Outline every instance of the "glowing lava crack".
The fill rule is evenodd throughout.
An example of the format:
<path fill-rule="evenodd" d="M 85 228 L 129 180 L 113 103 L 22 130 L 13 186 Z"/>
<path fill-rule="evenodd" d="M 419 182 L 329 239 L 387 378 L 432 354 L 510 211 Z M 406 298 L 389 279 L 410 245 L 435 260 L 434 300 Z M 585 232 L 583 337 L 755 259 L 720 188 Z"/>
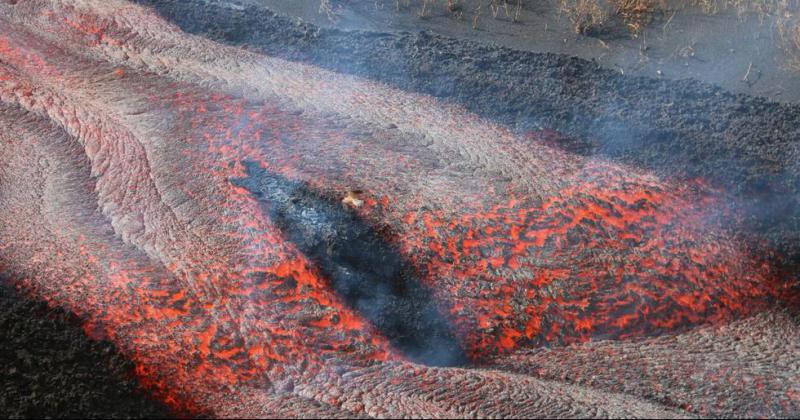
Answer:
<path fill-rule="evenodd" d="M 145 9 L 117 0 L 27 1 L 0 5 L 0 268 L 31 294 L 72 310 L 85 319 L 87 333 L 112 339 L 136 365 L 139 379 L 175 408 L 224 416 L 588 416 L 793 415 L 800 408 L 800 375 L 797 319 L 775 305 L 789 302 L 787 286 L 770 266 L 751 257 L 750 249 L 714 221 L 725 219 L 721 195 L 701 184 L 664 181 L 637 170 L 552 150 L 536 137 L 522 138 L 447 104 L 358 79 L 217 44 L 182 33 Z M 341 198 L 354 189 L 362 190 L 360 206 L 342 207 Z"/>

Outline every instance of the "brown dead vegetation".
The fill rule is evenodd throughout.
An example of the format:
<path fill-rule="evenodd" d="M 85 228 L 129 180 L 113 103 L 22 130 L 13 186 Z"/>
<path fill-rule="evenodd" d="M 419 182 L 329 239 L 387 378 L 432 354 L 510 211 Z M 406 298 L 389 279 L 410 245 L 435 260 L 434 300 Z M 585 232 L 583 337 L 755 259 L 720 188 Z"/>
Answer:
<path fill-rule="evenodd" d="M 684 9 L 694 9 L 705 14 L 716 14 L 726 10 L 731 10 L 742 16 L 756 16 L 765 24 L 774 25 L 777 34 L 776 39 L 785 54 L 786 64 L 794 70 L 800 71 L 800 0 L 622 0 L 559 0 L 560 12 L 567 16 L 573 24 L 575 31 L 582 34 L 591 34 L 597 32 L 615 20 L 622 21 L 632 34 L 637 35 L 658 16 L 669 19 L 678 11 Z"/>
<path fill-rule="evenodd" d="M 423 18 L 429 17 L 437 10 L 443 11 L 447 14 L 460 20 L 469 14 L 474 21 L 490 15 L 496 19 L 505 19 L 515 22 L 519 21 L 524 5 L 532 0 L 401 0 L 373 0 L 376 6 L 382 6 L 390 3 L 397 11 L 404 10 L 412 10 L 418 17 Z M 338 4 L 347 2 L 340 0 L 320 0 L 319 12 L 335 21 L 338 12 Z"/>
<path fill-rule="evenodd" d="M 758 17 L 763 23 L 774 26 L 777 35 L 776 39 L 785 56 L 785 65 L 794 71 L 800 71 L 800 0 L 694 0 L 696 5 L 702 6 L 704 11 L 715 13 L 723 9 L 734 10 L 741 16 L 750 15 Z"/>
<path fill-rule="evenodd" d="M 603 26 L 608 20 L 610 16 L 608 8 L 598 0 L 560 0 L 560 12 L 569 18 L 573 25 L 573 29 L 578 33 L 585 34 L 590 33 L 597 28 Z"/>
<path fill-rule="evenodd" d="M 700 13 L 713 15 L 725 11 L 733 10 L 741 16 L 752 15 L 759 17 L 762 21 L 775 27 L 777 41 L 784 52 L 786 65 L 800 72 L 800 0 L 554 0 L 559 13 L 569 19 L 575 32 L 586 35 L 599 35 L 605 32 L 617 31 L 621 28 L 632 36 L 637 36 L 649 25 L 659 18 L 668 23 L 679 10 L 693 9 Z M 502 19 L 519 23 L 524 8 L 534 0 L 373 0 L 377 6 L 389 3 L 398 11 L 409 10 L 421 18 L 430 17 L 438 11 L 457 19 L 471 21 L 473 29 L 478 29 L 480 21 L 485 18 Z M 332 20 L 337 18 L 340 0 L 320 0 L 320 12 Z"/>
<path fill-rule="evenodd" d="M 653 19 L 654 13 L 664 9 L 659 0 L 559 0 L 559 11 L 571 21 L 574 29 L 577 33 L 586 34 L 600 33 L 609 28 L 610 24 L 621 23 L 634 35 L 640 33 Z"/>
<path fill-rule="evenodd" d="M 800 14 L 796 9 L 791 12 L 787 11 L 783 16 L 779 17 L 777 25 L 781 45 L 784 50 L 786 55 L 787 65 L 792 69 L 800 72 Z"/>

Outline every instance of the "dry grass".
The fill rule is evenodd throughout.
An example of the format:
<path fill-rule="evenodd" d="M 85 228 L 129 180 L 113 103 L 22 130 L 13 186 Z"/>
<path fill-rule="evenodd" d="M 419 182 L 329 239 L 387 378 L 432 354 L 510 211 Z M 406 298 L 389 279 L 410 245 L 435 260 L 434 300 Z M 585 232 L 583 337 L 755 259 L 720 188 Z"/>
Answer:
<path fill-rule="evenodd" d="M 331 5 L 331 0 L 320 0 L 319 11 L 320 14 L 324 14 L 332 21 L 337 21 L 338 16 L 332 4 Z"/>
<path fill-rule="evenodd" d="M 587 34 L 605 25 L 610 17 L 610 10 L 598 0 L 560 0 L 560 12 L 569 18 L 576 33 Z"/>
<path fill-rule="evenodd" d="M 501 15 L 500 11 L 507 18 L 515 22 L 518 22 L 522 9 L 522 0 L 489 0 L 489 8 L 491 11 L 494 18 L 497 18 Z"/>
<path fill-rule="evenodd" d="M 654 14 L 659 11 L 663 11 L 667 10 L 667 6 L 664 2 L 657 0 L 613 0 L 615 8 L 613 12 L 622 18 L 631 32 L 637 34 L 641 32 L 653 19 Z"/>
<path fill-rule="evenodd" d="M 784 53 L 786 66 L 792 70 L 800 72 L 800 0 L 724 0 L 725 2 L 722 7 L 734 9 L 740 15 L 754 15 L 774 26 L 777 34 L 776 39 Z"/>
<path fill-rule="evenodd" d="M 778 18 L 777 25 L 779 35 L 779 39 L 786 56 L 786 60 L 788 67 L 795 71 L 800 72 L 800 13 L 795 9 L 792 11 L 786 11 L 783 15 Z"/>
<path fill-rule="evenodd" d="M 800 72 L 800 0 L 623 0 L 560 0 L 560 11 L 570 19 L 576 32 L 584 34 L 596 31 L 609 23 L 613 18 L 621 18 L 632 34 L 638 34 L 650 24 L 656 15 L 673 16 L 677 10 L 691 8 L 706 14 L 716 14 L 724 10 L 733 10 L 741 16 L 757 16 L 762 22 L 775 26 L 777 34 L 776 38 L 785 55 L 787 65 L 793 70 Z"/>
<path fill-rule="evenodd" d="M 611 26 L 623 24 L 635 37 L 658 17 L 663 17 L 665 31 L 677 11 L 684 9 L 693 9 L 705 14 L 716 14 L 724 10 L 735 10 L 740 16 L 755 15 L 776 28 L 776 39 L 785 53 L 787 66 L 800 73 L 800 0 L 557 0 L 559 12 L 570 20 L 575 31 L 582 34 L 599 33 Z M 439 10 L 459 20 L 470 19 L 473 29 L 478 29 L 480 19 L 487 18 L 504 19 L 515 22 L 519 21 L 525 4 L 534 0 L 374 0 L 378 4 L 392 4 L 398 10 L 411 10 L 420 18 L 427 18 Z M 320 0 L 319 12 L 336 21 L 338 12 L 337 0 Z"/>
<path fill-rule="evenodd" d="M 621 21 L 633 35 L 639 34 L 652 20 L 655 14 L 667 10 L 667 6 L 660 0 L 560 0 L 560 12 L 569 18 L 575 31 L 582 34 L 589 34 L 600 31 L 613 22 Z"/>
<path fill-rule="evenodd" d="M 484 16 L 484 11 L 489 11 L 494 18 L 505 18 L 514 22 L 519 21 L 525 2 L 529 0 L 412 0 L 374 0 L 376 5 L 383 5 L 391 2 L 397 11 L 404 10 L 413 10 L 416 15 L 421 18 L 429 17 L 436 9 L 443 10 L 452 16 L 462 20 L 467 15 L 472 15 L 476 19 Z M 333 5 L 336 0 L 320 0 L 319 12 L 335 20 L 337 15 L 337 8 Z"/>

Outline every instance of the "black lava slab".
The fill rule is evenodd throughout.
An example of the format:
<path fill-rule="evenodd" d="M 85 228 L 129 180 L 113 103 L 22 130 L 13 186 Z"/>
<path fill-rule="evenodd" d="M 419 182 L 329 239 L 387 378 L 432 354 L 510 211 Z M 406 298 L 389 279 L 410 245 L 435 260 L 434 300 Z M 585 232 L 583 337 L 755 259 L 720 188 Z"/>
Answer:
<path fill-rule="evenodd" d="M 244 46 L 267 54 L 373 79 L 402 89 L 424 93 L 458 103 L 481 116 L 502 123 L 519 132 L 552 129 L 568 135 L 559 145 L 577 153 L 597 155 L 655 171 L 661 175 L 684 178 L 703 177 L 737 196 L 731 205 L 743 208 L 748 216 L 744 229 L 767 237 L 771 246 L 787 257 L 784 261 L 789 269 L 800 263 L 800 105 L 780 104 L 762 98 L 730 93 L 712 85 L 692 80 L 671 80 L 624 76 L 590 61 L 557 54 L 524 52 L 498 46 L 448 38 L 428 33 L 379 33 L 326 29 L 278 15 L 260 6 L 229 6 L 236 1 L 184 0 L 133 0 L 151 7 L 185 31 L 230 44 Z"/>
<path fill-rule="evenodd" d="M 378 232 L 346 208 L 340 200 L 324 196 L 304 183 L 290 180 L 262 169 L 254 162 L 244 161 L 247 178 L 233 180 L 234 184 L 246 189 L 257 197 L 262 207 L 286 239 L 293 244 L 318 267 L 323 276 L 329 280 L 332 288 L 348 305 L 371 322 L 382 335 L 414 362 L 437 366 L 456 366 L 464 364 L 468 358 L 453 332 L 446 316 L 441 312 L 432 298 L 433 292 L 423 285 L 412 268 L 395 247 L 385 241 Z"/>
<path fill-rule="evenodd" d="M 0 281 L 0 418 L 158 418 L 171 417 L 168 409 L 145 394 L 133 376 L 133 364 L 118 353 L 111 343 L 104 341 L 93 341 L 85 335 L 77 318 L 61 309 L 50 308 L 46 303 L 27 300 L 12 287 Z"/>

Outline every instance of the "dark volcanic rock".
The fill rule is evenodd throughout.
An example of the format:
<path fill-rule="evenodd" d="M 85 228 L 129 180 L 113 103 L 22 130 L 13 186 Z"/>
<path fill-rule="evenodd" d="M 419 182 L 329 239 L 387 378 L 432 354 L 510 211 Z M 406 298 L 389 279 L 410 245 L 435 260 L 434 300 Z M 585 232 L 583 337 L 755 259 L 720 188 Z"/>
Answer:
<path fill-rule="evenodd" d="M 255 162 L 244 162 L 249 177 L 233 181 L 258 197 L 287 239 L 312 260 L 331 283 L 331 287 L 352 307 L 368 320 L 410 359 L 418 363 L 439 366 L 456 366 L 465 364 L 467 358 L 450 328 L 446 317 L 440 312 L 431 298 L 432 294 L 416 276 L 413 269 L 398 250 L 386 243 L 377 233 L 340 203 L 315 193 L 307 186 L 264 171 Z"/>
<path fill-rule="evenodd" d="M 113 344 L 106 341 L 94 341 L 85 336 L 78 319 L 63 310 L 49 307 L 46 303 L 27 301 L 10 286 L 0 283 L 0 374 L 2 391 L 0 395 L 0 418 L 161 418 L 169 416 L 169 410 L 142 392 L 132 374 L 133 364 L 118 354 Z"/>

